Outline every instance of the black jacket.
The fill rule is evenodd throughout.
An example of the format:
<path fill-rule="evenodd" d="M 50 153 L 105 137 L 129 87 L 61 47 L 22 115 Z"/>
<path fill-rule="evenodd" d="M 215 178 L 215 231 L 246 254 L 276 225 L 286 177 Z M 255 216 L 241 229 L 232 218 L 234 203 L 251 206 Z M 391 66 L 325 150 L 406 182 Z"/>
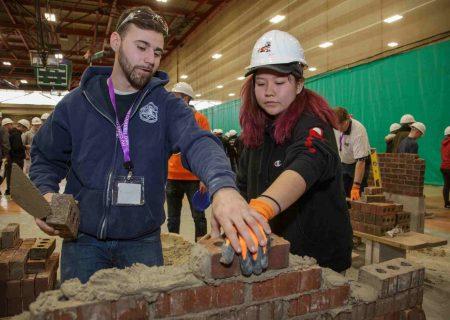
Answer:
<path fill-rule="evenodd" d="M 16 128 L 12 128 L 9 133 L 10 148 L 10 155 L 12 159 L 25 159 L 25 148 L 22 142 L 21 136 L 22 132 Z"/>
<path fill-rule="evenodd" d="M 340 160 L 333 131 L 331 127 L 314 116 L 302 115 L 298 121 L 290 140 L 282 145 L 276 145 L 271 135 L 271 129 L 266 130 L 263 146 L 256 149 L 244 148 L 240 163 L 240 168 L 237 178 L 238 186 L 243 196 L 248 200 L 257 197 L 266 190 L 284 170 L 293 170 L 297 172 L 306 180 L 306 191 L 297 201 L 283 212 L 269 222 L 274 233 L 287 239 L 291 244 L 291 253 L 299 255 L 306 255 L 316 258 L 321 266 L 330 268 L 339 272 L 344 270 L 351 266 L 352 232 L 342 181 Z"/>

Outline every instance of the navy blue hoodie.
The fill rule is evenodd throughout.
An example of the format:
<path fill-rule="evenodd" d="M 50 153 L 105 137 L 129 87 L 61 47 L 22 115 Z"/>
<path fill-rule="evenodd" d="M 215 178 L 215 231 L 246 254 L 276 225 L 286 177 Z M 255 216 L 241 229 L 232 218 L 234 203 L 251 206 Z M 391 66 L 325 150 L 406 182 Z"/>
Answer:
<path fill-rule="evenodd" d="M 113 72 L 111 67 L 89 67 L 82 76 L 81 85 L 64 97 L 34 138 L 31 152 L 32 164 L 30 170 L 30 177 L 42 193 L 58 192 L 60 180 L 67 178 L 65 193 L 73 195 L 78 201 L 81 214 L 79 231 L 95 236 L 100 239 L 136 239 L 158 230 L 165 219 L 164 207 L 164 186 L 166 181 L 168 159 L 172 153 L 181 151 L 183 155 L 183 164 L 207 185 L 211 194 L 224 187 L 235 187 L 234 176 L 220 142 L 212 133 L 200 129 L 194 118 L 192 111 L 184 106 L 184 102 L 165 90 L 164 86 L 169 81 L 166 73 L 158 71 L 141 92 L 132 108 L 129 126 L 130 154 L 134 167 L 134 175 L 145 177 L 145 204 L 141 206 L 111 206 L 111 192 L 109 185 L 111 178 L 118 175 L 123 176 L 127 173 L 123 166 L 123 153 L 116 135 L 115 120 L 108 110 L 108 97 L 100 85 Z"/>

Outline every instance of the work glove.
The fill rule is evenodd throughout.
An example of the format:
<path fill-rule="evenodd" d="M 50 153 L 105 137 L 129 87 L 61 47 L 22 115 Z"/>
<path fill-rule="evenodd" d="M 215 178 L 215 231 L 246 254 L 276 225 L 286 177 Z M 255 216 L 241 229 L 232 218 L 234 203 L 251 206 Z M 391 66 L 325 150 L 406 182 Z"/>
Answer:
<path fill-rule="evenodd" d="M 249 230 L 254 243 L 258 248 L 257 252 L 253 254 L 248 250 L 245 240 L 239 235 L 238 236 L 240 242 L 241 252 L 239 256 L 241 271 L 244 276 L 250 276 L 252 273 L 259 276 L 268 266 L 268 253 L 270 249 L 270 239 L 263 229 L 261 225 L 257 225 L 264 236 L 267 242 L 265 246 L 260 246 L 254 233 L 250 227 Z M 267 203 L 261 200 L 256 199 L 252 199 L 248 205 L 253 208 L 267 220 L 269 220 L 274 216 L 274 212 L 271 206 Z M 229 240 L 227 237 L 222 247 L 222 256 L 220 260 L 222 264 L 230 264 L 233 262 L 235 251 L 231 245 Z"/>
<path fill-rule="evenodd" d="M 359 200 L 360 198 L 360 187 L 358 186 L 353 186 L 351 190 L 351 200 Z"/>

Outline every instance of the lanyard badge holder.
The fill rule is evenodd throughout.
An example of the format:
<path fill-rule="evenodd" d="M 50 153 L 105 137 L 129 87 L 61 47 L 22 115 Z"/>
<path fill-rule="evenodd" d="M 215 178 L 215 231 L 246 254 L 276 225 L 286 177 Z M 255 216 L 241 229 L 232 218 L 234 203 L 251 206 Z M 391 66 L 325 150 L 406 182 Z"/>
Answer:
<path fill-rule="evenodd" d="M 112 190 L 112 206 L 141 206 L 145 204 L 144 189 L 144 176 L 137 176 L 133 175 L 133 164 L 130 157 L 130 148 L 128 131 L 128 127 L 132 108 L 127 112 L 123 125 L 123 131 L 121 128 L 117 115 L 114 90 L 111 78 L 108 78 L 108 86 L 110 98 L 116 115 L 116 130 L 124 156 L 124 167 L 128 172 L 127 176 L 113 176 L 111 180 L 110 190 Z"/>

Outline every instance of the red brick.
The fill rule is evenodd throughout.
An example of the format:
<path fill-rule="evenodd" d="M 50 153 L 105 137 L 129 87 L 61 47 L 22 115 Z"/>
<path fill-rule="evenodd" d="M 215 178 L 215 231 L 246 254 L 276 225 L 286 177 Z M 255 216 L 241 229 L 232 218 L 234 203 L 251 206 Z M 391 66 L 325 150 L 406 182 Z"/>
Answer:
<path fill-rule="evenodd" d="M 275 292 L 278 297 L 286 296 L 300 292 L 299 291 L 300 275 L 300 271 L 295 271 L 293 272 L 280 274 L 275 280 Z"/>
<path fill-rule="evenodd" d="M 14 254 L 9 263 L 9 275 L 10 279 L 18 280 L 23 278 L 25 274 L 25 265 L 28 258 L 29 249 L 23 248 L 21 248 L 16 250 Z"/>
<path fill-rule="evenodd" d="M 21 291 L 21 281 L 19 280 L 9 280 L 6 284 L 6 298 L 10 299 L 15 298 L 19 298 L 22 296 Z"/>
<path fill-rule="evenodd" d="M 342 286 L 328 289 L 327 291 L 327 295 L 329 295 L 330 307 L 330 308 L 334 308 L 342 306 L 346 304 L 347 304 L 350 294 L 350 286 L 348 285 L 344 285 Z"/>
<path fill-rule="evenodd" d="M 51 277 L 52 277 L 50 272 L 46 271 L 47 272 L 42 272 L 37 274 L 35 280 L 35 296 L 38 297 L 40 293 L 44 292 L 50 289 L 51 287 L 50 288 Z"/>
<path fill-rule="evenodd" d="M 6 226 L 6 228 L 5 226 L 1 232 L 2 233 L 1 238 L 2 241 L 1 246 L 2 249 L 16 247 L 21 244 L 21 241 L 19 241 L 20 237 L 19 238 L 20 232 L 20 228 L 19 224 L 15 223 L 11 223 Z"/>
<path fill-rule="evenodd" d="M 253 301 L 263 300 L 267 299 L 271 299 L 276 297 L 275 286 L 275 279 L 270 279 L 268 280 L 263 281 L 259 282 L 256 282 L 252 284 L 252 295 Z"/>
<path fill-rule="evenodd" d="M 314 266 L 307 269 L 302 270 L 300 276 L 300 281 L 299 292 L 303 292 L 308 291 L 319 289 L 321 286 L 321 272 L 322 272 L 321 268 L 317 266 Z"/>
<path fill-rule="evenodd" d="M 127 296 L 121 298 L 117 301 L 113 302 L 111 306 L 112 319 L 121 320 L 126 320 L 130 319 L 143 320 L 149 319 L 149 310 L 147 301 L 141 296 Z"/>
<path fill-rule="evenodd" d="M 397 293 L 394 297 L 394 310 L 396 311 L 403 310 L 407 308 L 408 308 L 409 298 L 409 292 L 407 291 Z"/>
<path fill-rule="evenodd" d="M 310 312 L 311 302 L 311 296 L 308 294 L 306 294 L 301 296 L 297 299 L 298 301 L 297 315 L 302 315 Z"/>
<path fill-rule="evenodd" d="M 311 293 L 311 297 L 310 310 L 311 312 L 315 312 L 325 310 L 329 308 L 330 306 L 330 301 L 329 296 L 326 291 L 319 291 Z"/>
<path fill-rule="evenodd" d="M 187 299 L 185 302 L 185 310 L 190 313 L 196 313 L 201 312 L 207 310 L 211 308 L 215 308 L 215 290 L 212 286 L 204 285 L 206 286 L 195 287 L 187 290 Z"/>
<path fill-rule="evenodd" d="M 10 298 L 12 299 L 7 299 L 7 315 L 10 316 L 16 315 L 22 313 L 22 298 Z"/>
<path fill-rule="evenodd" d="M 77 319 L 92 319 L 92 316 L 95 315 L 95 318 L 100 320 L 101 319 L 112 319 L 111 301 L 98 301 L 94 303 L 89 303 L 82 305 L 78 307 L 79 316 L 81 316 Z"/>
<path fill-rule="evenodd" d="M 188 290 L 180 290 L 172 292 L 169 295 L 169 305 L 170 315 L 173 316 L 186 314 L 188 309 L 188 303 L 189 303 L 188 299 L 187 299 L 189 295 Z"/>
<path fill-rule="evenodd" d="M 22 292 L 22 296 L 25 297 L 35 297 L 35 293 L 34 286 L 36 274 L 26 274 L 24 278 L 21 280 Z"/>
<path fill-rule="evenodd" d="M 245 308 L 244 310 L 236 312 L 238 313 L 238 319 L 247 320 L 259 320 L 259 307 L 256 305 Z M 226 318 L 225 314 L 221 319 L 226 319 Z"/>
<path fill-rule="evenodd" d="M 157 300 L 155 304 L 155 317 L 157 318 L 161 318 L 170 315 L 170 299 L 169 294 L 165 293 L 160 293 Z"/>
<path fill-rule="evenodd" d="M 390 296 L 392 297 L 390 297 L 379 299 L 376 301 L 375 312 L 375 316 L 380 316 L 391 312 L 394 311 L 394 297 Z"/>
<path fill-rule="evenodd" d="M 48 260 L 43 259 L 39 260 L 28 259 L 28 260 L 26 263 L 26 272 L 29 273 L 36 273 L 45 271 L 47 266 Z"/>
<path fill-rule="evenodd" d="M 29 309 L 29 305 L 36 300 L 34 296 L 30 297 L 22 297 L 22 307 L 23 311 L 28 311 Z"/>
<path fill-rule="evenodd" d="M 14 255 L 15 249 L 5 249 L 7 250 L 2 250 L 0 256 L 0 281 L 6 282 L 9 278 L 9 270 L 10 270 L 9 266 L 9 262 L 12 258 Z"/>
<path fill-rule="evenodd" d="M 244 284 L 240 282 L 230 282 L 228 283 L 222 283 L 215 289 L 216 293 L 216 298 L 217 300 L 215 304 L 217 308 L 221 308 L 240 304 L 244 303 Z"/>

